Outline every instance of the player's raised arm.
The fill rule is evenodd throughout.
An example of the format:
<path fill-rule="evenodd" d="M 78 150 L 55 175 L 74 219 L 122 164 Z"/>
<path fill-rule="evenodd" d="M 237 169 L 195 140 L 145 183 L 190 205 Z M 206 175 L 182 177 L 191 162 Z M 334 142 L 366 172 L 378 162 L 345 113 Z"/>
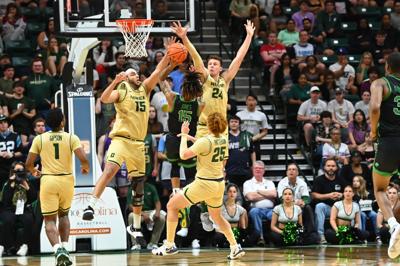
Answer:
<path fill-rule="evenodd" d="M 173 22 L 171 28 L 171 29 L 182 41 L 184 45 L 188 50 L 189 53 L 193 60 L 195 68 L 195 71 L 200 73 L 202 77 L 202 81 L 206 80 L 208 76 L 208 71 L 206 67 L 205 67 L 202 59 L 196 49 L 187 36 L 188 27 L 182 27 L 179 21 L 177 22 Z"/>
<path fill-rule="evenodd" d="M 169 62 L 168 57 L 165 55 L 162 59 L 158 64 L 156 68 L 150 76 L 143 81 L 144 88 L 145 87 L 148 94 L 152 91 L 159 81 L 159 77 L 162 70 L 164 70 L 167 66 Z"/>
<path fill-rule="evenodd" d="M 371 125 L 371 131 L 370 136 L 372 140 L 376 140 L 377 136 L 378 124 L 380 116 L 380 108 L 383 96 L 383 94 L 385 83 L 383 79 L 379 79 L 372 82 L 371 87 L 371 95 L 370 106 L 369 110 L 370 114 L 369 114 Z"/>
<path fill-rule="evenodd" d="M 237 73 L 243 60 L 246 55 L 251 43 L 255 28 L 253 24 L 250 20 L 247 20 L 247 22 L 245 25 L 246 30 L 247 34 L 245 40 L 239 49 L 236 56 L 231 63 L 228 69 L 222 75 L 226 82 L 230 83 Z"/>
<path fill-rule="evenodd" d="M 114 89 L 121 83 L 121 82 L 127 80 L 127 74 L 126 76 L 125 72 L 122 72 L 118 74 L 117 74 L 115 78 L 107 88 L 105 89 L 100 98 L 101 102 L 106 103 L 114 103 L 118 101 L 120 96 L 118 91 Z"/>

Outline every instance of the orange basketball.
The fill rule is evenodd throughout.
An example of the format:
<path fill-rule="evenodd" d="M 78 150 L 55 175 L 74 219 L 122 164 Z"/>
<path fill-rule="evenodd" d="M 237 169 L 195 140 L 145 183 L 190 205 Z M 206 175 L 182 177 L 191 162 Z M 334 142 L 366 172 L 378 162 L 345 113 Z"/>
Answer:
<path fill-rule="evenodd" d="M 167 53 L 167 54 L 171 60 L 175 62 L 180 64 L 184 62 L 184 61 L 187 57 L 188 52 L 185 46 L 180 43 L 173 43 L 173 44 L 169 46 Z"/>

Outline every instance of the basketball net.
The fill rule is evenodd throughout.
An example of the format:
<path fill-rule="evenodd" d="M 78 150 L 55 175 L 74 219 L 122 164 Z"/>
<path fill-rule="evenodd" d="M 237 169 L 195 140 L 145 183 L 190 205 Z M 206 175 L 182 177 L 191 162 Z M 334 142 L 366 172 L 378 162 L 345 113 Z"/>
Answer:
<path fill-rule="evenodd" d="M 134 58 L 147 57 L 146 44 L 154 21 L 150 19 L 122 19 L 118 20 L 115 20 L 120 30 L 123 35 L 125 42 L 125 56 Z"/>

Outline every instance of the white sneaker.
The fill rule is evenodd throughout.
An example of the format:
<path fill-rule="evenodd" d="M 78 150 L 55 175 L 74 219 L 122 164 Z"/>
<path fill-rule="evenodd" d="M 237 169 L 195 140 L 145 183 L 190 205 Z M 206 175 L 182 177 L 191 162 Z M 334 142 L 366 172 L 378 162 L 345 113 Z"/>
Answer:
<path fill-rule="evenodd" d="M 388 249 L 388 256 L 392 259 L 397 258 L 400 254 L 400 225 L 397 225 L 394 229 L 391 235 L 391 236 Z"/>
<path fill-rule="evenodd" d="M 4 246 L 0 245 L 0 259 L 2 257 L 4 250 Z"/>
<path fill-rule="evenodd" d="M 139 244 L 135 244 L 133 245 L 132 245 L 131 249 L 132 251 L 141 250 L 141 246 Z"/>
<path fill-rule="evenodd" d="M 228 259 L 231 260 L 235 260 L 240 258 L 245 255 L 245 251 L 241 248 L 240 244 L 237 244 L 233 249 L 232 247 L 229 256 L 228 254 Z"/>
<path fill-rule="evenodd" d="M 19 256 L 26 256 L 26 255 L 28 251 L 28 246 L 25 244 L 23 244 L 19 249 L 16 254 Z"/>
<path fill-rule="evenodd" d="M 147 250 L 151 250 L 159 248 L 158 247 L 158 245 L 151 243 L 150 242 L 147 246 Z"/>
<path fill-rule="evenodd" d="M 192 248 L 195 249 L 199 249 L 200 247 L 200 243 L 198 239 L 194 239 L 192 242 Z"/>
<path fill-rule="evenodd" d="M 208 211 L 207 213 L 201 213 L 200 217 L 202 224 L 203 229 L 208 232 L 209 232 L 213 231 L 214 227 L 212 221 L 210 219 Z"/>
<path fill-rule="evenodd" d="M 176 233 L 178 236 L 185 237 L 188 235 L 188 228 L 182 228 Z"/>
<path fill-rule="evenodd" d="M 153 249 L 152 252 L 153 255 L 160 256 L 174 255 L 174 254 L 178 253 L 178 250 L 174 243 L 171 247 L 167 247 L 166 243 L 165 245 L 164 243 L 163 245 L 156 249 Z"/>

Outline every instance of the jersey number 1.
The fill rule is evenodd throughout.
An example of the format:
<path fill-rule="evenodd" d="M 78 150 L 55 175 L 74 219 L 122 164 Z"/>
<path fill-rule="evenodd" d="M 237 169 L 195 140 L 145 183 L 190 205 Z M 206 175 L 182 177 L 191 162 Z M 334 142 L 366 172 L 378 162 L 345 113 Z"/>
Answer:
<path fill-rule="evenodd" d="M 57 143 L 53 143 L 53 144 L 55 151 L 55 159 L 57 159 L 58 161 L 59 157 L 59 144 Z"/>
<path fill-rule="evenodd" d="M 222 147 L 217 147 L 215 148 L 213 153 L 212 162 L 219 162 L 224 160 L 224 158 L 226 146 Z"/>

